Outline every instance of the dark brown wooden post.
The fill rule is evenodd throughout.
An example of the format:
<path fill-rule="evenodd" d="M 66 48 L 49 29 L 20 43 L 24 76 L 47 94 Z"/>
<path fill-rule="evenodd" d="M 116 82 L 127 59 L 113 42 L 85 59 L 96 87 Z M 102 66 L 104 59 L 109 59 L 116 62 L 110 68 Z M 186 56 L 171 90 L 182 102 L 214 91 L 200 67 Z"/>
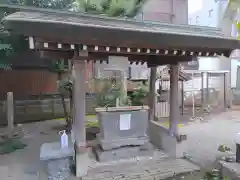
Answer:
<path fill-rule="evenodd" d="M 181 107 L 182 105 L 181 111 L 182 117 L 184 114 L 184 80 L 181 80 Z"/>
<path fill-rule="evenodd" d="M 204 106 L 204 102 L 205 96 L 204 98 L 205 94 L 204 91 L 205 93 L 204 88 L 205 87 L 204 84 L 205 82 L 204 77 L 205 77 L 203 72 L 201 72 L 201 102 L 202 108 Z M 193 80 L 192 79 L 192 81 L 193 81 Z"/>
<path fill-rule="evenodd" d="M 170 119 L 169 117 L 170 122 L 170 126 L 169 131 L 170 135 L 177 135 L 178 133 L 178 124 L 180 116 L 179 101 L 178 92 L 179 94 L 179 82 L 178 84 L 179 76 L 179 65 L 177 64 L 174 64 L 170 65 Z"/>
<path fill-rule="evenodd" d="M 149 94 L 148 93 L 149 100 L 148 105 L 149 103 L 149 121 L 154 120 L 155 120 L 155 113 L 156 97 L 156 88 L 155 83 L 156 85 L 156 79 L 157 67 L 151 67 L 150 70 L 151 72 L 150 73 Z"/>
<path fill-rule="evenodd" d="M 73 132 L 75 140 L 75 156 L 76 172 L 76 176 L 78 177 L 82 177 L 87 174 L 88 166 L 88 157 L 86 145 L 86 139 L 85 120 L 85 105 L 86 83 L 86 77 L 85 79 L 86 73 L 86 67 L 87 63 L 86 60 L 81 60 L 84 55 L 85 56 L 87 57 L 88 53 L 86 52 L 78 52 L 73 61 L 73 67 L 72 71 L 73 75 Z M 80 55 L 81 57 L 80 61 L 78 58 Z"/>

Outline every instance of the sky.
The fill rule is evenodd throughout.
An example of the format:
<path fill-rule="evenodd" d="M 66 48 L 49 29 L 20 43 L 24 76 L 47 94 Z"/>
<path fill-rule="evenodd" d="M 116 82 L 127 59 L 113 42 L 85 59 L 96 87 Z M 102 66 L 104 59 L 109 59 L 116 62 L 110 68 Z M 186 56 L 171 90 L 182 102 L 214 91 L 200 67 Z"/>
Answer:
<path fill-rule="evenodd" d="M 201 9 L 202 7 L 202 0 L 188 0 L 188 10 L 189 14 L 191 14 Z"/>

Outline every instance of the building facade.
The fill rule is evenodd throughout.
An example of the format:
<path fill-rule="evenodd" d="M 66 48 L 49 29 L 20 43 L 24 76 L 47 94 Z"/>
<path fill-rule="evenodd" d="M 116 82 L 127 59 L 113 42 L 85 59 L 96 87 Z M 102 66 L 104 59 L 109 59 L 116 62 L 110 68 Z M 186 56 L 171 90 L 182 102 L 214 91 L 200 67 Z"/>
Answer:
<path fill-rule="evenodd" d="M 7 92 L 12 91 L 18 97 L 23 97 L 27 95 L 33 94 L 46 93 L 53 93 L 57 92 L 57 74 L 48 71 L 40 69 L 41 70 L 32 69 L 24 71 L 22 66 L 21 70 L 3 71 L 0 72 L 1 76 L 0 83 L 0 98 L 4 99 Z M 188 8 L 188 0 L 150 0 L 146 2 L 146 3 L 142 11 L 137 18 L 142 20 L 151 21 L 158 21 L 168 23 L 183 24 L 187 24 Z M 130 65 L 127 59 L 123 57 L 109 57 L 109 64 L 89 64 L 88 69 L 88 73 L 86 81 L 90 85 L 91 83 L 90 79 L 94 77 L 94 76 L 100 79 L 101 75 L 108 74 L 109 76 L 109 72 L 105 72 L 104 69 L 109 68 L 116 68 L 114 67 L 122 68 L 126 72 L 126 76 L 130 76 L 134 79 L 148 79 L 149 70 L 146 63 L 142 65 L 134 64 Z M 31 58 L 27 57 L 20 58 L 22 63 L 24 61 L 21 59 L 34 59 L 36 58 Z M 88 91 L 92 91 L 91 84 L 89 87 Z M 16 82 L 14 83 L 9 83 L 11 78 L 11 82 Z M 40 67 L 38 65 L 34 67 Z"/>
<path fill-rule="evenodd" d="M 188 14 L 188 0 L 148 0 L 143 8 L 143 12 L 139 15 L 141 19 L 151 21 L 156 21 L 168 23 L 179 24 L 187 24 Z"/>
<path fill-rule="evenodd" d="M 139 20 L 152 21 L 167 23 L 180 24 L 187 24 L 188 22 L 188 0 L 150 0 L 148 1 L 147 1 L 143 8 L 141 13 L 135 18 Z M 123 69 L 127 77 L 133 79 L 148 79 L 149 74 L 149 70 L 146 63 L 142 65 L 140 64 L 134 64 L 130 65 L 127 58 L 123 57 L 109 57 L 108 62 L 108 64 L 104 64 L 96 63 L 94 66 L 94 71 L 95 77 L 99 78 L 101 77 L 112 76 L 112 73 L 108 71 L 103 70 L 106 69 L 116 69 L 116 67 Z"/>
<path fill-rule="evenodd" d="M 228 4 L 228 0 L 201 0 L 199 6 L 196 11 L 192 12 L 189 11 L 188 18 L 188 23 L 191 25 L 195 25 L 211 27 L 218 27 L 222 29 L 223 33 L 227 36 L 231 36 L 235 37 L 237 36 L 237 32 L 235 28 L 232 24 L 232 20 L 228 20 L 224 19 L 224 15 L 226 8 Z M 214 71 L 229 71 L 231 75 L 230 82 L 231 80 L 231 86 L 232 88 L 236 87 L 237 66 L 240 64 L 238 60 L 238 53 L 233 53 L 232 57 L 231 59 L 221 58 L 209 58 L 201 57 L 199 63 L 199 70 Z"/>
<path fill-rule="evenodd" d="M 218 27 L 223 15 L 225 9 L 228 3 L 228 0 L 197 0 L 196 6 L 199 6 L 194 8 L 193 7 L 193 5 L 191 5 L 192 7 L 188 7 L 193 9 L 195 9 L 193 10 L 189 10 L 188 19 L 188 23 L 192 25 L 206 26 L 211 27 Z M 194 0 L 192 0 L 193 3 Z"/>

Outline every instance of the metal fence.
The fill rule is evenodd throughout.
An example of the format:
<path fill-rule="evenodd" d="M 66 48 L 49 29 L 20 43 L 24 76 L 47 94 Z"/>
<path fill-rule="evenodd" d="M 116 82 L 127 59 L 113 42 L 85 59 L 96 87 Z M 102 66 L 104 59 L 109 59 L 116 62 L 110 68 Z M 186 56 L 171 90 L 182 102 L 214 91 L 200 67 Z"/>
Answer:
<path fill-rule="evenodd" d="M 159 80 L 155 83 L 160 86 L 161 86 L 161 90 L 160 97 L 159 95 L 156 102 L 155 111 L 155 116 L 159 118 L 165 118 L 169 117 L 170 109 L 170 103 L 169 105 L 170 99 L 170 81 L 163 81 Z M 182 93 L 183 82 L 181 81 L 179 81 L 179 102 L 182 102 L 182 97 L 183 91 Z"/>
<path fill-rule="evenodd" d="M 42 94 L 40 95 L 31 95 L 25 100 L 14 100 L 14 123 L 18 124 L 19 123 L 23 123 L 35 121 L 46 120 L 54 119 L 58 118 L 62 118 L 66 115 L 64 115 L 63 105 L 59 94 Z M 95 94 L 90 93 L 86 93 L 86 113 L 88 114 L 92 114 L 96 111 L 94 109 L 96 106 Z M 0 125 L 6 125 L 7 123 L 6 101 L 0 101 Z M 70 101 L 68 97 L 65 97 L 65 102 L 68 114 L 69 112 L 70 114 Z"/>
<path fill-rule="evenodd" d="M 229 88 L 228 90 L 229 84 L 228 78 L 229 73 L 227 72 L 218 71 L 212 72 L 206 72 L 197 71 L 193 72 L 189 72 L 192 76 L 192 80 L 185 83 L 184 86 L 184 113 L 187 114 L 194 116 L 200 116 L 207 113 L 207 114 L 224 110 L 228 107 L 228 94 Z"/>
<path fill-rule="evenodd" d="M 230 89 L 230 85 L 229 76 L 229 72 L 217 71 L 213 72 L 195 71 L 186 71 L 186 73 L 192 77 L 191 80 L 185 82 L 179 81 L 179 105 L 180 111 L 182 115 L 186 115 L 192 117 L 200 117 L 206 114 L 223 111 L 229 106 L 230 96 L 229 98 Z M 160 97 L 156 103 L 156 117 L 161 118 L 168 118 L 170 109 L 169 103 L 170 93 L 169 95 L 170 89 L 170 81 L 164 81 L 161 86 L 162 86 L 162 91 Z"/>
<path fill-rule="evenodd" d="M 15 112 L 14 117 L 15 123 L 21 123 L 33 121 L 45 120 L 64 117 L 64 112 L 62 102 L 60 97 L 57 91 L 57 75 L 46 71 L 37 70 L 24 70 L 20 71 L 16 70 L 18 71 L 1 72 L 0 79 L 0 125 L 4 125 L 7 124 L 6 107 L 6 96 L 7 92 L 13 92 L 14 100 L 14 110 Z M 94 114 L 97 106 L 96 94 L 101 90 L 106 82 L 111 82 L 111 79 L 107 78 L 108 79 L 95 78 L 89 75 L 86 80 L 86 100 L 86 114 Z M 68 113 L 70 108 L 69 97 L 65 96 L 65 102 L 67 107 Z M 133 85 L 130 83 L 130 86 L 133 90 L 135 85 Z M 119 81 L 117 84 L 121 84 Z"/>
<path fill-rule="evenodd" d="M 15 119 L 15 123 L 21 123 L 25 122 L 43 120 L 64 117 L 63 107 L 60 96 L 58 95 L 57 82 L 58 78 L 56 73 L 50 72 L 45 69 L 17 69 L 19 70 L 0 71 L 0 125 L 3 125 L 7 123 L 6 114 L 6 96 L 7 92 L 13 92 L 14 100 Z M 87 74 L 86 85 L 86 91 L 90 93 L 86 97 L 86 105 L 87 113 L 93 113 L 95 105 L 95 97 L 91 93 L 93 89 L 94 88 L 94 84 L 92 80 L 92 76 Z M 69 99 L 66 95 L 65 99 L 68 111 L 69 111 Z M 61 75 L 64 79 L 65 74 Z M 92 72 L 89 69 L 89 74 Z M 88 65 L 91 66 L 91 64 Z"/>

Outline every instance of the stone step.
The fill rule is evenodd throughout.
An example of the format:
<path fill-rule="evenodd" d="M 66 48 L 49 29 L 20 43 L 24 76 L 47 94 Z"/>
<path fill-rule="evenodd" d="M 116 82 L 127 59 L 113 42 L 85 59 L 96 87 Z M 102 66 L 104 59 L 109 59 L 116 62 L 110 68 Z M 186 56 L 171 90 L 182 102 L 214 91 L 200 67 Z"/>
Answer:
<path fill-rule="evenodd" d="M 98 160 L 101 162 L 115 161 L 123 159 L 127 159 L 135 157 L 149 156 L 153 156 L 154 152 L 154 148 L 151 143 L 147 143 L 141 146 L 127 146 L 119 148 L 106 151 L 102 150 L 100 147 L 96 147 L 95 150 L 96 155 Z"/>
<path fill-rule="evenodd" d="M 167 178 L 172 177 L 176 175 L 187 173 L 200 170 L 200 168 L 194 164 L 184 159 L 158 158 L 151 158 L 147 160 L 134 161 L 122 163 L 108 164 L 101 166 L 99 166 L 89 170 L 87 176 L 83 177 L 83 180 L 139 180 L 158 180 Z"/>

